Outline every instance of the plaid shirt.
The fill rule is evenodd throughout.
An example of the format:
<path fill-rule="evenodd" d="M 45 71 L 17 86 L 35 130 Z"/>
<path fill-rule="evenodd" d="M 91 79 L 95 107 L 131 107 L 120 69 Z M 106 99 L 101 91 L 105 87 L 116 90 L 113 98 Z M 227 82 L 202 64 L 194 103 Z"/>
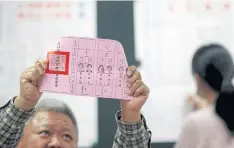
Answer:
<path fill-rule="evenodd" d="M 146 124 L 145 118 L 142 115 L 142 120 L 138 122 L 134 123 L 127 124 L 120 121 L 121 115 L 121 111 L 119 111 L 118 113 L 117 111 L 116 117 L 118 128 L 118 129 L 115 136 L 114 143 L 112 148 L 151 148 L 151 132 L 148 128 Z"/>
<path fill-rule="evenodd" d="M 25 112 L 22 110 L 16 108 L 13 104 L 13 99 L 12 99 L 4 106 L 0 108 L 0 147 L 3 148 L 16 148 L 16 147 L 21 136 L 23 132 L 24 126 L 28 119 L 29 119 L 33 112 L 33 110 L 29 112 Z"/>
<path fill-rule="evenodd" d="M 27 121 L 31 116 L 33 114 L 33 110 L 29 112 L 26 112 L 22 110 L 16 108 L 13 104 L 13 99 L 10 101 L 4 106 L 0 108 L 0 148 L 16 148 L 17 145 L 23 132 L 24 126 Z M 142 115 L 142 120 L 136 123 L 131 124 L 127 124 L 120 121 L 121 114 L 120 110 L 116 115 L 117 125 L 118 125 L 118 129 L 116 133 L 114 141 L 113 148 L 150 148 L 151 138 L 151 133 L 146 126 L 144 117 Z"/>

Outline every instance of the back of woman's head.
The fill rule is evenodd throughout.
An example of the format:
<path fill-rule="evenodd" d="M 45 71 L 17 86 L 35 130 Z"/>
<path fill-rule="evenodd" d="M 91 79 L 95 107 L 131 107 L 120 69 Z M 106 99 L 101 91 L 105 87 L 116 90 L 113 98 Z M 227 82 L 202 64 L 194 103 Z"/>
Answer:
<path fill-rule="evenodd" d="M 231 70 L 233 65 L 233 61 L 231 56 L 227 49 L 221 45 L 217 44 L 210 44 L 202 46 L 195 52 L 195 53 L 192 60 L 192 70 L 193 74 L 196 74 L 201 78 L 214 90 L 220 93 L 223 80 L 230 71 Z"/>

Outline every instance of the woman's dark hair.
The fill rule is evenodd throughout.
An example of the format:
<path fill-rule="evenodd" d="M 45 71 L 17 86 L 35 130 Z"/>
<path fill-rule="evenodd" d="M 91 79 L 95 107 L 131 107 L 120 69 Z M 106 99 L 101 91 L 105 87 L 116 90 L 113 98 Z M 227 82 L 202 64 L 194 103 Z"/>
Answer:
<path fill-rule="evenodd" d="M 198 49 L 195 53 L 192 59 L 192 72 L 193 74 L 197 74 L 201 78 L 214 90 L 220 93 L 223 80 L 230 71 L 231 70 L 233 65 L 233 61 L 231 56 L 227 49 L 223 46 L 218 44 L 210 44 L 199 47 Z"/>
<path fill-rule="evenodd" d="M 216 112 L 226 124 L 227 128 L 231 131 L 232 134 L 234 131 L 234 114 L 233 116 L 234 110 L 234 70 L 232 70 L 228 76 L 224 79 L 222 87 L 222 90 L 217 99 L 215 109 Z"/>

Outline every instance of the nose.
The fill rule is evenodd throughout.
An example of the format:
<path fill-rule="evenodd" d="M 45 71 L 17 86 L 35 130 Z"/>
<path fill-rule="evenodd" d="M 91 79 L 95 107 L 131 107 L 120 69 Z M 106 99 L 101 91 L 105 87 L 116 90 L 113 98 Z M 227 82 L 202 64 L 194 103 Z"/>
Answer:
<path fill-rule="evenodd" d="M 58 136 L 53 136 L 51 139 L 50 143 L 48 144 L 48 148 L 63 148 L 62 143 L 59 141 L 61 141 Z"/>

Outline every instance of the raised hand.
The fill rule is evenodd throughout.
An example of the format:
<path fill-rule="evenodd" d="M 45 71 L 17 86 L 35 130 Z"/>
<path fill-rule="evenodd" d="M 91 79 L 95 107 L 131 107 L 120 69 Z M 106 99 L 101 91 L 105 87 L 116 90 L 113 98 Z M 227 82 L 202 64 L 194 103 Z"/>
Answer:
<path fill-rule="evenodd" d="M 125 122 L 136 122 L 140 120 L 141 118 L 140 112 L 142 107 L 145 103 L 149 95 L 149 89 L 144 83 L 142 80 L 142 79 L 141 75 L 139 71 L 137 71 L 135 66 L 130 66 L 127 71 L 128 79 L 128 89 L 129 87 L 128 94 L 129 96 L 133 96 L 133 99 L 129 101 L 125 100 L 122 100 L 120 101 L 122 114 L 122 118 L 121 120 Z"/>
<path fill-rule="evenodd" d="M 30 67 L 23 72 L 22 73 L 20 77 L 20 92 L 19 96 L 17 96 L 14 102 L 15 106 L 24 110 L 29 110 L 33 108 L 41 97 L 42 93 L 39 92 L 39 88 L 41 84 L 41 80 L 43 75 L 45 71 L 46 66 L 46 62 L 43 60 L 40 59 L 36 61 L 34 65 Z"/>

